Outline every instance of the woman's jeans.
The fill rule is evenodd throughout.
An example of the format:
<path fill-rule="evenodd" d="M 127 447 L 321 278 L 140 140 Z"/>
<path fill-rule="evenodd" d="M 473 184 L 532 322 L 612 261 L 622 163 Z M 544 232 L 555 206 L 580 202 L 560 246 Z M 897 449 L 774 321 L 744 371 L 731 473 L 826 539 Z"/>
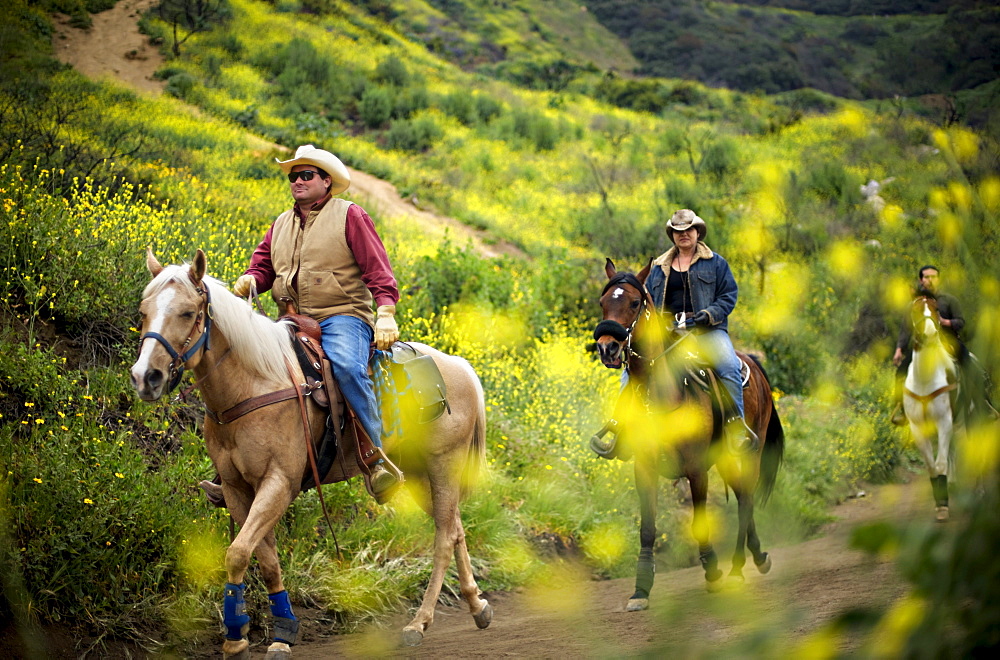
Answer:
<path fill-rule="evenodd" d="M 376 446 L 381 447 L 381 423 L 373 383 L 368 373 L 368 362 L 374 331 L 367 323 L 356 317 L 336 314 L 320 322 L 323 349 L 331 364 L 333 374 L 347 403 L 356 414 L 360 423 Z"/>
<path fill-rule="evenodd" d="M 711 364 L 724 384 L 732 399 L 740 417 L 744 417 L 744 409 L 741 368 L 741 361 L 736 355 L 728 331 L 717 329 L 710 329 L 697 334 L 698 346 L 702 356 Z"/>
<path fill-rule="evenodd" d="M 700 353 L 713 367 L 729 393 L 740 416 L 744 418 L 744 410 L 741 360 L 737 357 L 728 332 L 724 330 L 715 329 L 702 332 L 695 335 Z M 621 377 L 621 392 L 629 381 L 629 374 L 627 369 L 623 369 Z"/>

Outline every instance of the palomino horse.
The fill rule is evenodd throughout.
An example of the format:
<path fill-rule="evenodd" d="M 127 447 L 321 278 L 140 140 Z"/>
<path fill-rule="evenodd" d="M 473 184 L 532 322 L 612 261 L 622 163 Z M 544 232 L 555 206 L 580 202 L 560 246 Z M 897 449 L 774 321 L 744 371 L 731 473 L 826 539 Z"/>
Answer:
<path fill-rule="evenodd" d="M 253 312 L 248 303 L 230 293 L 224 285 L 206 275 L 207 258 L 199 249 L 191 265 L 162 266 L 149 251 L 146 264 L 153 278 L 144 291 L 141 307 L 142 323 L 139 357 L 131 369 L 132 383 L 142 400 L 154 401 L 174 387 L 185 367 L 193 370 L 208 411 L 227 411 L 239 403 L 304 382 L 286 326 Z M 226 424 L 217 423 L 212 413 L 205 416 L 204 429 L 207 451 L 221 477 L 227 508 L 241 528 L 224 556 L 227 575 L 223 618 L 227 631 L 223 649 L 225 657 L 249 657 L 243 583 L 252 553 L 256 553 L 275 619 L 275 641 L 268 650 L 268 657 L 289 657 L 298 627 L 284 588 L 273 528 L 296 496 L 308 472 L 306 441 L 316 444 L 323 435 L 326 414 L 308 398 L 305 404 L 295 398 L 263 407 Z M 406 644 L 419 644 L 434 615 L 434 610 L 452 554 L 456 560 L 461 592 L 479 629 L 489 626 L 493 608 L 482 598 L 474 578 L 459 511 L 459 500 L 474 475 L 485 463 L 485 404 L 480 380 L 466 360 L 417 344 L 420 351 L 432 356 L 443 377 L 451 411 L 420 427 L 420 437 L 404 443 L 398 456 L 408 485 L 435 523 L 434 559 L 432 573 L 420 607 L 402 634 Z M 324 484 L 359 475 L 349 430 L 344 432 L 346 460 L 334 462 Z M 306 424 L 312 437 L 304 438 Z"/>
<path fill-rule="evenodd" d="M 948 476 L 952 450 L 951 444 L 954 427 L 953 416 L 958 400 L 958 375 L 955 362 L 944 345 L 936 301 L 932 298 L 922 296 L 915 299 L 910 310 L 912 357 L 904 383 L 904 408 L 914 440 L 927 465 L 935 500 L 937 521 L 948 520 Z"/>
<path fill-rule="evenodd" d="M 710 541 L 706 515 L 708 472 L 714 464 L 737 498 L 739 527 L 730 576 L 742 582 L 745 559 L 744 545 L 750 549 L 757 569 L 764 574 L 771 569 L 771 558 L 762 550 L 754 522 L 754 495 L 759 495 L 763 504 L 771 493 L 783 455 L 784 435 L 767 378 L 757 361 L 740 355 L 751 373 L 744 397 L 747 424 L 763 441 L 755 451 L 739 456 L 730 453 L 722 436 L 722 418 L 714 411 L 711 395 L 696 385 L 686 384 L 685 355 L 696 335 L 679 336 L 665 329 L 673 320 L 655 311 L 652 300 L 644 287 L 650 264 L 637 274 L 617 272 L 609 258 L 604 269 L 609 280 L 600 299 L 604 318 L 594 332 L 601 360 L 609 368 L 627 368 L 630 377 L 615 409 L 626 413 L 619 439 L 634 453 L 635 480 L 640 504 L 640 551 L 637 564 L 636 591 L 627 603 L 627 611 L 646 610 L 654 572 L 653 548 L 656 537 L 655 520 L 659 477 L 688 479 L 693 505 L 692 527 L 709 590 L 715 590 L 721 586 L 717 557 Z M 625 412 L 630 401 L 632 414 Z"/>

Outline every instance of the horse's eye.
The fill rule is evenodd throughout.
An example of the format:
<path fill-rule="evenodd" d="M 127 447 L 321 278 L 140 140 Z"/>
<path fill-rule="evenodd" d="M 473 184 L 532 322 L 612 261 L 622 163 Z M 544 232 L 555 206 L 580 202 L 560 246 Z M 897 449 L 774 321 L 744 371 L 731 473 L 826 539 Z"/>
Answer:
<path fill-rule="evenodd" d="M 640 301 L 639 300 L 635 300 L 630 303 L 631 310 L 632 309 L 638 309 L 640 305 Z"/>
<path fill-rule="evenodd" d="M 195 315 L 195 311 L 189 311 L 181 313 L 181 317 L 185 319 L 193 319 Z"/>

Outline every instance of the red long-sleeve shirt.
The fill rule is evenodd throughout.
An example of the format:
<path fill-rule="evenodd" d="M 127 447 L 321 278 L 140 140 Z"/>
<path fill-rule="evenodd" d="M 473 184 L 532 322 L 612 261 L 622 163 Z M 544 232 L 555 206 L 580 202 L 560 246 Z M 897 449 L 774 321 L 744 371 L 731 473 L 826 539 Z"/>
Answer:
<path fill-rule="evenodd" d="M 362 279 L 374 298 L 376 306 L 387 305 L 395 305 L 399 300 L 399 290 L 385 248 L 375 229 L 374 224 L 369 215 L 358 204 L 352 204 L 348 209 L 345 229 L 346 241 L 362 271 Z M 258 293 L 262 293 L 271 289 L 276 276 L 271 259 L 271 249 L 273 224 L 268 229 L 263 240 L 257 247 L 252 255 L 250 265 L 244 273 L 253 275 L 256 281 Z M 318 211 L 332 198 L 328 195 L 304 212 L 296 205 L 293 210 L 303 226 L 309 212 Z M 297 282 L 293 280 L 293 287 L 297 286 Z"/>

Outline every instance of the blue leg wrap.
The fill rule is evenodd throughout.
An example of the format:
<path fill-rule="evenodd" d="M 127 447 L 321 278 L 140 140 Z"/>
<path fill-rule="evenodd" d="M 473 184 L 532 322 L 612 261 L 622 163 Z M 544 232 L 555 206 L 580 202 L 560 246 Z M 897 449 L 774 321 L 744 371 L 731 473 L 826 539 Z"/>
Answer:
<path fill-rule="evenodd" d="M 293 614 L 287 590 L 269 595 L 271 611 L 274 621 L 274 637 L 275 641 L 291 644 L 296 643 L 299 623 Z"/>
<path fill-rule="evenodd" d="M 248 628 L 250 617 L 246 613 L 244 594 L 245 585 L 239 584 L 226 583 L 225 587 L 224 608 L 224 617 L 223 622 L 226 628 L 226 638 L 232 640 L 239 640 L 243 638 Z"/>

